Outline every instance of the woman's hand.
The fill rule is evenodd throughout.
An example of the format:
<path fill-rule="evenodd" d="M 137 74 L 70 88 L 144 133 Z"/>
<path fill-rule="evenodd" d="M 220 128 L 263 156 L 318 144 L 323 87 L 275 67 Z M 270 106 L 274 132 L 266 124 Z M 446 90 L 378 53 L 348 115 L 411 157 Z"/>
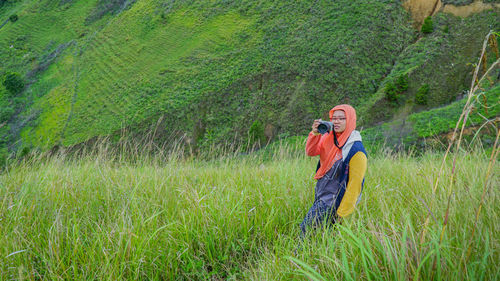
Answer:
<path fill-rule="evenodd" d="M 321 119 L 317 119 L 315 120 L 314 121 L 312 126 L 312 130 L 313 134 L 318 135 L 320 134 L 318 130 L 318 127 L 320 123 Z"/>

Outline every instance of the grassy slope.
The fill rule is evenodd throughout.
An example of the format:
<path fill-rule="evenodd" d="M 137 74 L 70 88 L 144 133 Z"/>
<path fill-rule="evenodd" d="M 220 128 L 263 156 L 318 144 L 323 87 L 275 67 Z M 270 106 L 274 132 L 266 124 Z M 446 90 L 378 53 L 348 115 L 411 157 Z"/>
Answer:
<path fill-rule="evenodd" d="M 48 68 L 33 78 L 33 83 L 25 95 L 35 102 L 15 120 L 23 126 L 23 142 L 42 147 L 61 143 L 65 145 L 77 143 L 97 135 L 107 135 L 125 126 L 135 126 L 135 131 L 163 116 L 165 121 L 160 129 L 164 131 L 184 130 L 191 137 L 197 135 L 201 142 L 220 140 L 235 131 L 244 136 L 253 120 L 258 119 L 278 132 L 297 133 L 312 115 L 326 110 L 334 100 L 344 100 L 348 97 L 356 102 L 371 94 L 375 86 L 389 68 L 394 56 L 412 37 L 407 18 L 399 5 L 390 1 L 353 3 L 349 1 L 287 4 L 280 1 L 260 3 L 245 1 L 234 3 L 210 2 L 192 3 L 188 1 L 172 4 L 161 1 L 137 1 L 130 9 L 112 17 L 108 16 L 89 26 L 85 25 L 85 19 L 96 2 L 74 1 L 61 7 L 54 4 L 46 9 L 32 3 L 20 11 L 20 20 L 0 32 L 0 44 L 8 44 L 30 29 L 36 34 L 27 34 L 29 49 L 11 55 L 2 53 L 12 60 L 5 67 L 26 74 L 31 67 L 25 60 L 18 59 L 27 55 L 36 58 L 32 64 L 39 64 L 42 50 L 53 50 L 62 44 L 72 42 Z M 376 40 L 385 48 L 373 50 L 369 46 Z M 72 23 L 69 27 L 53 23 L 60 21 Z M 71 12 L 80 12 L 74 19 Z M 53 39 L 49 34 L 58 34 Z M 373 14 L 382 15 L 374 19 Z"/>
<path fill-rule="evenodd" d="M 394 115 L 400 119 L 404 118 L 411 113 L 445 105 L 456 100 L 457 97 L 470 88 L 470 82 L 472 78 L 473 66 L 477 61 L 485 37 L 490 30 L 500 30 L 500 24 L 498 17 L 498 10 L 491 10 L 478 14 L 474 14 L 467 18 L 462 18 L 447 14 L 438 14 L 433 17 L 434 32 L 424 35 L 413 44 L 407 47 L 398 57 L 391 71 L 381 84 L 376 93 L 362 104 L 359 109 L 362 124 L 369 125 L 392 119 Z M 398 105 L 393 105 L 385 99 L 385 85 L 396 80 L 399 76 L 405 74 L 409 75 L 409 88 L 403 95 Z M 416 104 L 414 100 L 416 91 L 425 84 L 429 84 L 430 90 L 426 106 Z M 488 59 L 493 59 L 495 55 L 491 52 Z"/>
<path fill-rule="evenodd" d="M 452 103 L 446 106 L 411 114 L 405 119 L 386 123 L 363 130 L 364 141 L 370 146 L 377 146 L 384 143 L 388 145 L 415 144 L 420 147 L 427 144 L 424 142 L 415 142 L 423 139 L 437 137 L 452 131 L 455 127 L 463 110 L 467 97 L 463 99 Z M 495 127 L 494 123 L 486 123 L 490 120 L 493 120 L 500 115 L 500 85 L 496 85 L 479 95 L 473 101 L 475 108 L 467 121 L 467 127 L 471 127 L 476 128 L 467 133 L 469 138 L 481 129 L 483 134 L 482 139 L 485 145 L 492 145 L 497 132 L 491 125 Z"/>
<path fill-rule="evenodd" d="M 122 127 L 139 122 L 162 109 L 170 103 L 178 103 L 189 98 L 182 89 L 189 86 L 183 81 L 177 81 L 171 78 L 158 81 L 162 74 L 187 70 L 181 67 L 177 70 L 180 58 L 193 54 L 194 50 L 201 52 L 214 52 L 214 46 L 222 47 L 238 29 L 244 28 L 248 21 L 240 19 L 237 14 L 229 14 L 214 18 L 202 24 L 197 22 L 197 16 L 186 10 L 170 15 L 167 26 L 162 23 L 160 18 L 149 19 L 161 27 L 156 28 L 138 25 L 136 29 L 132 23 L 139 22 L 153 13 L 145 2 L 139 2 L 131 10 L 124 12 L 121 17 L 112 19 L 88 44 L 77 48 L 85 48 L 81 55 L 71 58 L 72 64 L 66 64 L 67 60 L 61 60 L 49 70 L 54 78 L 68 83 L 63 88 L 55 87 L 44 98 L 39 100 L 43 113 L 35 130 L 24 132 L 28 139 L 34 136 L 35 143 L 40 144 L 37 140 L 48 141 L 53 145 L 64 135 L 63 144 L 74 144 L 91 136 L 108 134 Z M 52 97 L 75 102 L 63 102 L 52 104 L 45 102 Z M 55 118 L 62 121 L 56 125 L 56 132 L 47 131 Z M 66 115 L 59 115 L 59 108 L 65 108 Z M 78 70 L 71 70 L 75 63 Z M 70 109 L 73 116 L 69 120 Z M 68 78 L 68 73 L 74 74 Z M 67 127 L 68 131 L 61 131 Z"/>
<path fill-rule="evenodd" d="M 494 166 L 490 189 L 476 226 L 475 215 L 481 195 L 488 156 L 479 153 L 459 156 L 448 224 L 442 244 L 438 244 L 448 196 L 448 177 L 443 177 L 435 196 L 431 195 L 432 183 L 438 173 L 442 155 L 428 154 L 421 157 L 371 155 L 362 199 L 354 215 L 345 220 L 340 229 L 313 233 L 311 239 L 306 239 L 301 250 L 294 254 L 298 241 L 298 225 L 311 203 L 314 182 L 312 178 L 316 158 L 290 157 L 285 147 L 279 147 L 272 159 L 265 161 L 255 155 L 204 162 L 176 159 L 174 154 L 171 160 L 139 158 L 134 163 L 109 161 L 106 152 L 72 160 L 60 156 L 12 166 L 0 175 L 0 278 L 163 280 L 168 279 L 185 280 L 230 279 L 276 280 L 305 279 L 306 274 L 315 280 L 324 280 L 315 276 L 313 270 L 328 280 L 409 280 L 418 276 L 425 280 L 450 280 L 463 279 L 494 280 L 498 276 L 499 244 L 497 231 L 499 219 L 498 166 Z M 420 234 L 428 209 L 433 213 L 425 242 L 420 245 Z M 463 260 L 474 228 L 473 248 L 465 270 Z M 444 174 L 451 172 L 452 162 L 447 161 Z"/>
<path fill-rule="evenodd" d="M 19 16 L 19 20 L 13 23 L 9 22 L 0 31 L 0 43 L 1 47 L 0 60 L 4 63 L 0 64 L 0 72 L 17 72 L 21 74 L 28 85 L 36 82 L 40 82 L 36 87 L 30 88 L 21 95 L 8 101 L 7 105 L 11 108 L 12 116 L 8 118 L 8 132 L 1 132 L 3 139 L 8 139 L 7 143 L 11 145 L 18 140 L 20 131 L 31 121 L 37 118 L 40 112 L 39 108 L 31 108 L 32 103 L 56 86 L 59 91 L 66 88 L 50 73 L 46 76 L 40 78 L 45 69 L 60 57 L 54 55 L 61 52 L 66 53 L 76 38 L 87 32 L 91 33 L 97 29 L 99 24 L 92 27 L 86 27 L 84 23 L 86 15 L 94 8 L 95 1 L 82 1 L 72 4 L 60 5 L 58 1 L 14 1 L 4 5 L 0 11 L 0 15 L 2 20 L 15 13 Z M 58 113 L 53 123 L 58 123 L 59 115 L 66 99 L 50 98 L 45 103 L 54 105 Z M 66 67 L 71 60 L 65 59 L 61 65 L 53 71 L 71 73 Z M 46 130 L 52 133 L 54 125 Z M 0 95 L 5 92 L 0 89 Z"/>
<path fill-rule="evenodd" d="M 5 4 L 6 6 L 2 11 L 2 20 L 8 18 L 9 15 L 15 12 L 19 16 L 19 20 L 13 23 L 11 22 L 3 27 L 0 34 L 2 49 L 0 56 L 3 62 L 2 67 L 4 71 L 8 70 L 26 74 L 29 70 L 33 63 L 39 62 L 42 57 L 53 50 L 59 45 L 76 38 L 88 30 L 83 26 L 86 16 L 92 9 L 97 0 L 92 1 L 78 1 L 71 5 L 60 5 L 55 1 L 18 1 L 13 4 Z"/>
<path fill-rule="evenodd" d="M 183 136 L 189 143 L 201 146 L 223 141 L 229 136 L 245 139 L 252 121 L 258 120 L 263 123 L 268 137 L 302 134 L 309 128 L 311 120 L 326 112 L 335 103 L 348 102 L 359 106 L 360 122 L 365 125 L 389 119 L 392 115 L 401 116 L 397 107 L 390 106 L 383 97 L 382 86 L 402 73 L 410 73 L 410 88 L 402 102 L 406 111 L 422 110 L 446 103 L 459 93 L 468 77 L 465 73 L 466 62 L 473 60 L 483 33 L 489 29 L 494 15 L 491 11 L 464 20 L 441 14 L 435 20 L 436 31 L 413 44 L 416 35 L 398 1 L 324 1 L 293 3 L 270 1 L 259 3 L 252 1 L 175 1 L 147 0 L 137 1 L 128 9 L 105 15 L 95 21 L 88 21 L 102 1 L 17 1 L 0 9 L 1 19 L 15 12 L 19 15 L 19 21 L 7 24 L 0 32 L 0 58 L 3 62 L 0 71 L 15 71 L 21 73 L 29 84 L 27 90 L 10 105 L 16 110 L 6 112 L 14 115 L 0 133 L 11 148 L 32 146 L 46 148 L 56 145 L 72 145 L 96 136 L 114 134 L 126 126 L 132 134 L 143 135 L 154 129 L 161 141 L 176 134 Z M 415 106 L 412 102 L 414 93 L 425 82 L 431 86 L 429 107 Z M 0 104 L 10 104 L 0 94 Z M 448 69 L 453 62 L 457 67 Z"/>

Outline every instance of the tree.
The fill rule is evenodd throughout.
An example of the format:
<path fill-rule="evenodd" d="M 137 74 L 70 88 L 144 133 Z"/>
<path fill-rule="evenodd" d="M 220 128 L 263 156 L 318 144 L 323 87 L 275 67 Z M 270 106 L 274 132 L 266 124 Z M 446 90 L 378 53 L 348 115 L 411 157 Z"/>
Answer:
<path fill-rule="evenodd" d="M 265 143 L 266 139 L 266 137 L 264 131 L 264 126 L 262 122 L 258 120 L 257 120 L 252 123 L 252 124 L 249 129 L 249 135 L 251 142 L 258 145 L 259 147 Z"/>
<path fill-rule="evenodd" d="M 422 85 L 417 91 L 415 98 L 415 102 L 418 104 L 422 105 L 426 105 L 428 102 L 429 85 L 427 84 Z"/>
<path fill-rule="evenodd" d="M 11 96 L 15 96 L 21 92 L 24 88 L 24 82 L 20 74 L 16 73 L 7 73 L 4 78 L 3 84 L 6 89 L 10 94 Z"/>
<path fill-rule="evenodd" d="M 424 22 L 421 28 L 422 33 L 428 34 L 426 33 L 432 33 L 434 29 L 432 18 L 430 16 L 426 18 L 425 18 Z"/>
<path fill-rule="evenodd" d="M 405 92 L 408 88 L 408 74 L 401 74 L 396 81 L 396 87 L 398 92 L 401 93 Z"/>
<path fill-rule="evenodd" d="M 10 16 L 9 19 L 11 22 L 16 22 L 18 19 L 18 15 L 16 14 L 14 14 Z"/>
<path fill-rule="evenodd" d="M 14 113 L 14 110 L 10 103 L 8 101 L 1 99 L 0 100 L 0 125 L 9 120 Z"/>
<path fill-rule="evenodd" d="M 399 103 L 402 94 L 407 91 L 408 87 L 408 74 L 401 74 L 396 80 L 393 84 L 393 82 L 388 82 L 385 87 L 385 93 L 386 99 L 395 105 Z"/>
<path fill-rule="evenodd" d="M 397 103 L 397 102 L 399 99 L 399 94 L 396 89 L 396 88 L 392 82 L 388 82 L 385 87 L 385 93 L 387 100 L 388 100 L 393 103 Z"/>

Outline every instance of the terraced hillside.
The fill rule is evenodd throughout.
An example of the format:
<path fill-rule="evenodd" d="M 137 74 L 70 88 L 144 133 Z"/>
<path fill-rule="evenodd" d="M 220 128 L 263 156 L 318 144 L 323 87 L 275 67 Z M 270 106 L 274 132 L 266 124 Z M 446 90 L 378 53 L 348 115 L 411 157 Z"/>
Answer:
<path fill-rule="evenodd" d="M 67 55 L 48 70 L 44 78 L 51 77 L 49 81 L 39 81 L 32 86 L 45 88 L 50 80 L 59 82 L 33 107 L 39 107 L 43 113 L 39 117 L 39 125 L 33 129 L 26 131 L 26 140 L 35 135 L 35 140 L 46 140 L 55 143 L 60 140 L 64 144 L 73 144 L 92 136 L 107 134 L 126 126 L 140 123 L 149 118 L 156 118 L 164 111 L 171 114 L 178 108 L 182 107 L 183 99 L 191 102 L 197 93 L 189 88 L 193 86 L 188 78 L 197 79 L 195 66 L 179 66 L 183 60 L 195 53 L 201 54 L 214 52 L 216 48 L 222 48 L 235 32 L 245 27 L 248 22 L 234 14 L 221 15 L 212 19 L 194 32 L 192 28 L 196 23 L 196 18 L 184 9 L 170 16 L 167 27 L 147 30 L 143 27 L 129 28 L 134 22 L 140 22 L 143 15 L 138 12 L 151 8 L 143 3 L 138 3 L 131 10 L 122 16 L 111 20 L 91 41 L 75 44 Z"/>
<path fill-rule="evenodd" d="M 0 85 L 0 118 L 3 152 L 35 147 L 45 149 L 58 145 L 70 146 L 98 136 L 117 135 L 125 128 L 133 135 L 142 135 L 154 129 L 157 140 L 182 137 L 185 141 L 198 147 L 233 139 L 245 141 L 249 134 L 258 134 L 260 140 L 305 133 L 311 120 L 326 112 L 335 103 L 346 101 L 360 107 L 361 123 L 367 125 L 391 119 L 404 105 L 412 111 L 443 105 L 456 98 L 470 81 L 466 64 L 476 57 L 484 35 L 492 28 L 500 29 L 496 9 L 464 19 L 442 14 L 435 21 L 435 32 L 425 36 L 413 28 L 410 16 L 398 1 L 303 1 L 299 3 L 284 1 L 220 1 L 112 0 L 60 0 L 24 1 L 8 0 L 0 8 L 0 22 L 5 22 L 0 31 L 0 73 L 3 77 L 16 72 L 24 85 L 23 90 L 15 93 Z M 383 94 L 385 85 L 402 75 L 408 75 L 410 86 L 405 97 L 395 105 L 388 103 Z M 430 84 L 432 97 L 427 106 L 411 107 L 416 90 L 424 83 Z M 430 81 L 429 73 L 440 67 L 439 74 Z M 461 67 L 451 69 L 441 68 L 454 63 Z"/>

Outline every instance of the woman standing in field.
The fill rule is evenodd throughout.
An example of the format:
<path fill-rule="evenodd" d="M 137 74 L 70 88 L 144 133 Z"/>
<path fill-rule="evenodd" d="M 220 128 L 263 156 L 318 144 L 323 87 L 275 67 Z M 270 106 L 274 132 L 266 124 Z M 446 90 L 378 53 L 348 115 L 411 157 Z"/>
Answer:
<path fill-rule="evenodd" d="M 315 120 L 312 126 L 312 130 L 309 134 L 306 146 L 306 152 L 308 156 L 321 156 L 314 179 L 318 180 L 315 189 L 315 201 L 300 225 L 303 237 L 308 228 L 317 226 L 324 222 L 335 223 L 338 217 L 345 217 L 352 213 L 361 196 L 362 187 L 364 182 L 364 177 L 367 166 L 367 159 L 366 152 L 362 143 L 360 134 L 356 129 L 356 113 L 354 108 L 345 104 L 333 107 L 328 114 L 333 124 L 333 131 L 321 135 L 317 129 L 321 120 Z"/>

